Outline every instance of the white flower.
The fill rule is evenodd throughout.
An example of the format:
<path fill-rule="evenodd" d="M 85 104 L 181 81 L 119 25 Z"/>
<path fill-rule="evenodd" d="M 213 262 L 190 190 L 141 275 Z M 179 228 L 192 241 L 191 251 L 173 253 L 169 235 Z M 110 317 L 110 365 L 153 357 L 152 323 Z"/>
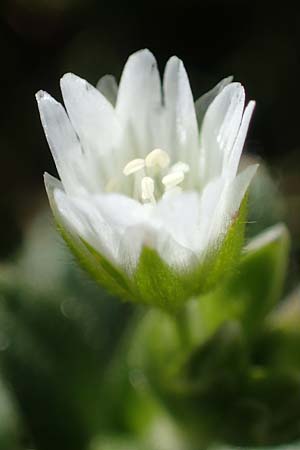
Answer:
<path fill-rule="evenodd" d="M 118 87 L 114 78 L 110 76 L 103 77 L 95 88 L 79 77 L 69 73 L 61 78 L 61 88 L 66 109 L 48 94 L 41 91 L 36 95 L 42 122 L 61 182 L 46 174 L 45 182 L 52 209 L 66 240 L 93 274 L 106 285 L 113 284 L 103 278 L 110 279 L 131 297 L 142 297 L 144 289 L 160 290 L 163 282 L 172 283 L 160 269 L 164 267 L 175 279 L 196 270 L 213 251 L 217 251 L 235 218 L 249 184 L 256 170 L 256 166 L 251 166 L 237 175 L 240 158 L 254 105 L 252 101 L 245 108 L 245 94 L 242 85 L 227 78 L 194 103 L 187 75 L 182 62 L 173 56 L 166 65 L 162 86 L 155 58 L 148 50 L 142 50 L 130 56 L 126 64 Z M 153 257 L 147 267 L 141 257 L 147 249 Z M 142 266 L 147 273 L 141 281 L 138 274 Z M 161 302 L 170 301 L 164 291 Z M 153 291 L 150 296 L 160 295 Z"/>

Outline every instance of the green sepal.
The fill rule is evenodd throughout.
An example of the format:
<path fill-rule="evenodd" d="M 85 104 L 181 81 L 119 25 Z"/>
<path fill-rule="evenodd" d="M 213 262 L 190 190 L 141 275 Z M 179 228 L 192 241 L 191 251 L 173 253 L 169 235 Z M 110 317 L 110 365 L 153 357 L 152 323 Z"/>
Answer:
<path fill-rule="evenodd" d="M 238 263 L 244 240 L 244 233 L 246 220 L 247 204 L 247 196 L 245 196 L 239 211 L 235 217 L 225 237 L 214 245 L 207 254 L 205 258 L 192 267 L 179 271 L 167 265 L 160 257 L 156 251 L 147 247 L 143 248 L 137 269 L 133 277 L 132 288 L 136 301 L 159 307 L 171 313 L 176 313 L 183 305 L 188 300 L 192 297 L 206 292 L 215 287 L 216 284 L 227 277 L 234 269 Z"/>
<path fill-rule="evenodd" d="M 104 256 L 100 254 L 82 239 L 78 235 L 66 222 L 58 210 L 54 196 L 54 189 L 61 189 L 61 185 L 59 181 L 50 175 L 45 174 L 45 184 L 50 204 L 57 228 L 69 248 L 76 258 L 82 268 L 89 273 L 92 278 L 110 293 L 119 297 L 126 299 L 131 298 L 131 294 L 128 289 L 128 285 L 125 278 Z"/>
<path fill-rule="evenodd" d="M 267 230 L 257 237 L 253 239 L 245 249 L 239 265 L 231 276 L 213 292 L 199 298 L 196 305 L 192 308 L 192 313 L 200 318 L 203 337 L 209 336 L 223 323 L 229 320 L 236 320 L 240 321 L 247 333 L 252 333 L 259 329 L 267 315 L 278 301 L 281 295 L 287 267 L 290 244 L 289 232 L 284 225 L 280 224 Z"/>
<path fill-rule="evenodd" d="M 57 227 L 67 245 L 76 257 L 81 267 L 90 274 L 93 279 L 111 293 L 126 300 L 130 299 L 132 295 L 130 292 L 127 280 L 105 257 L 98 252 L 85 241 L 71 233 L 57 221 Z"/>

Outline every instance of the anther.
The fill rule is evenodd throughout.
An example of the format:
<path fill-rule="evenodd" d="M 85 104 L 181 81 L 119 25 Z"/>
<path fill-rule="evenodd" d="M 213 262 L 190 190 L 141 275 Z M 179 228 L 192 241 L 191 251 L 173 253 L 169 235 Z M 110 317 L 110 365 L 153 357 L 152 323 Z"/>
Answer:
<path fill-rule="evenodd" d="M 146 156 L 145 161 L 146 167 L 154 167 L 156 166 L 162 169 L 167 168 L 170 162 L 170 158 L 167 152 L 159 148 L 157 148 L 153 150 Z"/>
<path fill-rule="evenodd" d="M 167 190 L 170 189 L 171 189 L 181 183 L 184 179 L 184 173 L 181 171 L 177 171 L 179 172 L 174 172 L 170 173 L 162 178 L 162 182 Z"/>
<path fill-rule="evenodd" d="M 131 160 L 129 163 L 128 162 L 125 166 L 123 170 L 123 174 L 127 176 L 132 174 L 144 168 L 145 166 L 145 160 L 140 158 L 139 158 Z"/>
<path fill-rule="evenodd" d="M 153 203 L 155 203 L 154 192 L 154 180 L 150 177 L 144 177 L 141 181 L 141 191 L 142 199 L 145 200 L 149 200 Z"/>
<path fill-rule="evenodd" d="M 170 170 L 169 168 L 169 173 L 179 172 L 183 172 L 184 174 L 190 171 L 190 166 L 188 164 L 181 161 L 178 162 L 171 166 Z"/>

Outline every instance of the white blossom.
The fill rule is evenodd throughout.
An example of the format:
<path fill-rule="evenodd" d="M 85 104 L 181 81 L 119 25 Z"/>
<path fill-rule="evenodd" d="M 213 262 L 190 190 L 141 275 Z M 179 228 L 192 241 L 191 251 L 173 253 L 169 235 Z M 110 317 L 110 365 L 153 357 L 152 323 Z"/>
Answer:
<path fill-rule="evenodd" d="M 134 276 L 144 246 L 153 249 L 170 268 L 180 272 L 188 270 L 201 262 L 216 244 L 222 241 L 237 213 L 250 182 L 256 170 L 255 164 L 238 173 L 239 162 L 254 105 L 252 100 L 245 106 L 245 93 L 242 85 L 227 78 L 195 103 L 183 62 L 176 57 L 170 58 L 165 69 L 162 85 L 154 56 L 147 50 L 141 50 L 130 56 L 124 68 L 119 85 L 112 76 L 104 76 L 95 87 L 72 73 L 65 74 L 60 81 L 65 108 L 44 91 L 36 93 L 43 126 L 61 181 L 45 174 L 46 188 L 57 220 L 67 230 L 98 253 L 115 268 L 130 278 Z"/>

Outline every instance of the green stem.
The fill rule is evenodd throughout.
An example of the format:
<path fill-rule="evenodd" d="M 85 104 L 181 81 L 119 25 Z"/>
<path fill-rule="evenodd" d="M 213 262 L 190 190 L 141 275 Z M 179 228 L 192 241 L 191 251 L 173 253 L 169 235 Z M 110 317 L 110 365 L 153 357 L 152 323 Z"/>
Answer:
<path fill-rule="evenodd" d="M 178 334 L 180 338 L 182 345 L 182 346 L 186 348 L 190 346 L 190 334 L 188 317 L 187 310 L 186 308 L 182 308 L 176 315 L 175 318 Z"/>

